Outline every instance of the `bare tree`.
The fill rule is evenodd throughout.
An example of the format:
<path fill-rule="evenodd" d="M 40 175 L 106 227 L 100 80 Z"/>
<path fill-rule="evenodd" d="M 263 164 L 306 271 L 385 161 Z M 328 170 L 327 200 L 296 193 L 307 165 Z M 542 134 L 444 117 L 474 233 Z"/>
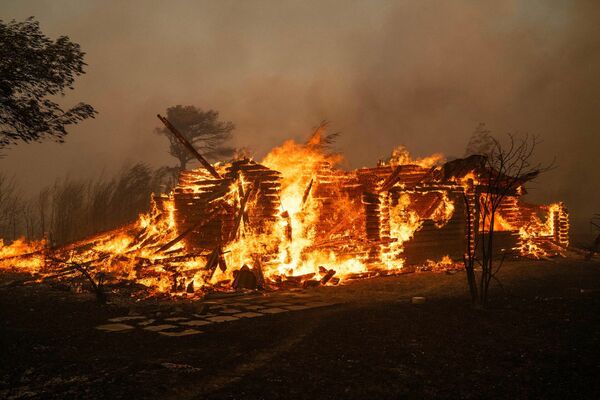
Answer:
<path fill-rule="evenodd" d="M 499 260 L 494 247 L 495 225 L 498 210 L 505 196 L 518 195 L 524 183 L 535 179 L 539 174 L 548 170 L 550 166 L 543 166 L 532 162 L 533 153 L 539 142 L 537 137 L 527 135 L 517 138 L 509 133 L 507 145 L 503 145 L 497 139 L 490 136 L 492 145 L 489 151 L 481 158 L 482 164 L 477 183 L 472 184 L 465 193 L 464 198 L 468 221 L 467 243 L 464 261 L 471 298 L 474 305 L 479 308 L 485 307 L 487 303 L 490 284 L 492 280 L 497 280 L 497 275 L 501 268 L 506 254 L 502 255 Z M 475 272 L 476 265 L 482 269 L 478 277 Z"/>
<path fill-rule="evenodd" d="M 0 237 L 7 239 L 13 240 L 17 238 L 20 232 L 21 224 L 21 211 L 23 207 L 23 201 L 14 177 L 10 178 L 0 172 Z"/>
<path fill-rule="evenodd" d="M 8 178 L 0 172 L 0 238 L 6 241 L 11 241 L 23 236 L 30 240 L 47 238 L 51 246 L 59 246 L 99 232 L 115 228 L 135 221 L 140 213 L 148 210 L 152 193 L 161 193 L 169 183 L 169 173 L 164 167 L 154 170 L 144 164 L 139 163 L 124 167 L 114 177 L 108 178 L 104 176 L 89 180 L 64 178 L 57 181 L 52 185 L 43 189 L 35 196 L 30 199 L 24 199 L 20 194 L 18 186 L 14 178 Z"/>
<path fill-rule="evenodd" d="M 42 237 L 47 233 L 48 219 L 47 221 L 49 209 L 50 195 L 51 195 L 50 188 L 46 188 L 41 190 L 37 197 L 37 207 L 39 215 L 38 218 L 39 225 L 40 237 Z"/>
<path fill-rule="evenodd" d="M 330 122 L 326 120 L 322 120 L 318 125 L 313 128 L 313 132 L 307 141 L 306 146 L 310 147 L 315 148 L 323 152 L 330 153 L 334 151 L 333 146 L 341 134 L 341 132 L 337 132 L 329 133 L 328 130 L 330 126 Z"/>

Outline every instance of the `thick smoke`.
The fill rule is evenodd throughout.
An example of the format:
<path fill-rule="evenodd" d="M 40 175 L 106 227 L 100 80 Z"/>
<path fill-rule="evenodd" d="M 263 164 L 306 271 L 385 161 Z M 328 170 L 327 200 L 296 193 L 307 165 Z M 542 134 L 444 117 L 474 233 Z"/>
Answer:
<path fill-rule="evenodd" d="M 388 155 L 395 145 L 404 144 L 419 157 L 439 151 L 451 156 L 461 156 L 470 135 L 480 121 L 499 136 L 507 132 L 538 134 L 543 141 L 538 150 L 539 161 L 548 163 L 556 156 L 556 168 L 539 179 L 529 192 L 534 201 L 565 200 L 578 228 L 585 231 L 587 218 L 600 209 L 599 169 L 597 165 L 600 89 L 600 23 L 600 4 L 595 1 L 557 2 L 494 1 L 490 2 L 462 1 L 285 2 L 277 1 L 241 2 L 145 2 L 4 2 L 0 7 L 2 19 L 37 17 L 44 31 L 53 37 L 66 33 L 87 52 L 88 74 L 76 83 L 76 90 L 64 100 L 67 105 L 82 99 L 92 104 L 101 112 L 97 119 L 72 129 L 66 144 L 22 145 L 10 150 L 0 164 L 3 171 L 14 173 L 29 192 L 66 173 L 89 175 L 121 165 L 126 160 L 147 162 L 153 165 L 176 164 L 167 156 L 165 139 L 151 133 L 158 124 L 155 114 L 174 104 L 190 104 L 219 110 L 224 118 L 236 122 L 236 145 L 252 148 L 258 157 L 287 138 L 305 138 L 315 124 L 326 118 L 343 134 L 337 146 L 346 154 L 348 168 L 369 165 Z"/>

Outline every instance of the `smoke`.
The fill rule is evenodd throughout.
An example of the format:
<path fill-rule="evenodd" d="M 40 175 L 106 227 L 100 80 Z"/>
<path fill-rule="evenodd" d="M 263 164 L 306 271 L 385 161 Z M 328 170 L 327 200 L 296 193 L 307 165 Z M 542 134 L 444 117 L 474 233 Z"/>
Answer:
<path fill-rule="evenodd" d="M 159 122 L 154 115 L 177 103 L 219 110 L 223 118 L 237 123 L 235 146 L 252 148 L 258 158 L 288 138 L 305 139 L 314 125 L 325 119 L 332 122 L 332 129 L 343 132 L 337 146 L 347 157 L 346 167 L 373 165 L 402 143 L 418 157 L 441 151 L 449 156 L 461 156 L 469 137 L 480 121 L 499 136 L 506 132 L 538 134 L 543 141 L 538 150 L 539 162 L 548 163 L 556 156 L 556 168 L 542 176 L 531 188 L 530 195 L 534 201 L 566 201 L 578 230 L 585 230 L 587 218 L 600 210 L 600 170 L 597 166 L 600 84 L 596 75 L 600 68 L 600 5 L 594 1 L 555 2 L 506 0 L 491 2 L 461 1 L 445 2 L 423 1 L 301 1 L 215 2 L 179 1 L 170 2 L 68 1 L 36 2 L 23 1 L 0 5 L 3 19 L 36 16 L 45 32 L 54 37 L 66 33 L 87 52 L 88 73 L 76 83 L 76 90 L 64 99 L 66 105 L 82 100 L 94 105 L 101 115 L 72 129 L 65 145 L 49 143 L 14 147 L 0 163 L 1 170 L 14 173 L 27 190 L 36 191 L 45 182 L 67 173 L 85 175 L 120 166 L 125 161 L 143 161 L 156 166 L 176 163 L 168 157 L 166 139 L 152 133 Z"/>

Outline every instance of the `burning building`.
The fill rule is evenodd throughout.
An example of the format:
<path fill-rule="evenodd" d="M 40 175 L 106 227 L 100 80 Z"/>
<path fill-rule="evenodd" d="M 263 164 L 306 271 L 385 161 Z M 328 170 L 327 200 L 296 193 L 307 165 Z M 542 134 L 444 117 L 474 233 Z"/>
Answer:
<path fill-rule="evenodd" d="M 177 186 L 170 193 L 153 196 L 151 211 L 134 224 L 58 249 L 18 242 L 0 249 L 3 267 L 17 266 L 41 275 L 95 271 L 106 282 L 133 281 L 150 288 L 153 293 L 199 293 L 216 289 L 335 284 L 345 279 L 395 273 L 417 265 L 461 262 L 468 246 L 474 246 L 479 236 L 486 234 L 486 195 L 490 194 L 489 174 L 482 155 L 443 163 L 440 155 L 413 161 L 402 147 L 395 150 L 389 160 L 379 162 L 376 167 L 345 171 L 336 167 L 341 157 L 323 151 L 321 132 L 317 131 L 305 145 L 289 141 L 272 151 L 259 163 L 249 158 L 240 158 L 227 163 L 209 164 L 190 146 L 202 164 L 202 168 L 181 172 Z M 494 227 L 496 248 L 505 256 L 545 257 L 560 254 L 568 244 L 568 216 L 564 204 L 536 205 L 523 202 L 524 185 L 532 176 L 526 176 L 509 187 L 502 179 L 497 187 L 507 187 L 496 210 Z"/>

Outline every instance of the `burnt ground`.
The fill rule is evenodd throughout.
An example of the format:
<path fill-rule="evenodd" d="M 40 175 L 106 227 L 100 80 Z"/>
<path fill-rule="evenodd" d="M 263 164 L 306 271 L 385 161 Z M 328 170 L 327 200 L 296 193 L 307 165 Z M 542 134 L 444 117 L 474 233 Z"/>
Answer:
<path fill-rule="evenodd" d="M 477 311 L 469 307 L 464 273 L 418 273 L 360 281 L 340 287 L 318 288 L 306 291 L 234 298 L 238 306 L 258 303 L 285 304 L 291 297 L 335 304 L 278 313 L 201 326 L 202 333 L 174 338 L 137 327 L 120 332 L 106 332 L 94 328 L 110 318 L 137 314 L 160 318 L 188 318 L 199 309 L 198 304 L 172 302 L 157 304 L 148 301 L 136 303 L 113 300 L 114 304 L 98 305 L 90 295 L 78 294 L 43 285 L 16 286 L 7 284 L 11 276 L 0 277 L 0 398 L 69 399 L 87 398 L 94 399 L 278 399 L 499 398 L 600 398 L 599 359 L 600 264 L 576 260 L 556 260 L 552 262 L 521 261 L 508 263 L 500 274 L 504 289 L 495 286 L 489 310 Z M 416 295 L 428 297 L 424 304 L 412 305 L 409 298 Z M 213 309 L 224 307 L 219 300 L 210 304 Z"/>

